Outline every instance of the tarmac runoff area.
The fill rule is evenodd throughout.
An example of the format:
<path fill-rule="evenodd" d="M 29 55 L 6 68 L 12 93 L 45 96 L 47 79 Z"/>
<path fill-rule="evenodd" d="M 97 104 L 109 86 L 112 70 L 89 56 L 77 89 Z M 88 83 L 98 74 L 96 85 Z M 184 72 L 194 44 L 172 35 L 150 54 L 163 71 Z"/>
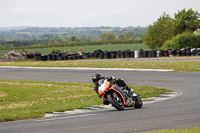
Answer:
<path fill-rule="evenodd" d="M 90 107 L 84 107 L 81 109 L 75 109 L 71 111 L 59 112 L 48 113 L 43 117 L 49 117 L 58 116 L 64 114 L 78 114 L 85 113 L 94 112 L 101 111 L 116 110 L 115 108 L 111 106 L 111 104 L 108 105 L 96 106 L 95 105 Z M 182 92 L 168 92 L 164 93 L 157 97 L 148 98 L 144 99 L 142 99 L 143 103 L 143 106 L 145 106 L 145 104 L 149 104 L 162 101 L 170 99 L 175 98 L 182 95 Z M 130 108 L 124 108 L 127 109 L 134 109 L 134 107 Z"/>

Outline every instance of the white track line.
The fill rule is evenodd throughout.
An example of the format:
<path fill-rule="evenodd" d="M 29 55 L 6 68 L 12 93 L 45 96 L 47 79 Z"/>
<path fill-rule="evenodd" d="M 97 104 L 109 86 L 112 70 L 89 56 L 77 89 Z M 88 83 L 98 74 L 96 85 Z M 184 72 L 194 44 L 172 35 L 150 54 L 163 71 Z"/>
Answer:
<path fill-rule="evenodd" d="M 64 119 L 77 118 L 89 116 L 93 116 L 97 114 L 86 114 L 84 115 L 78 115 L 72 116 L 62 117 L 56 118 L 46 119 L 34 120 L 36 121 L 45 122 L 43 121 L 48 121 L 59 120 Z"/>
<path fill-rule="evenodd" d="M 106 70 L 108 71 L 113 70 L 117 71 L 115 70 L 120 71 L 148 71 L 163 72 L 170 72 L 174 70 L 166 69 L 139 69 L 123 68 L 95 68 L 79 67 L 23 67 L 7 66 L 0 66 L 0 68 L 15 68 L 30 69 L 49 69 L 56 70 L 54 69 L 69 70 Z"/>
<path fill-rule="evenodd" d="M 160 95 L 162 96 L 155 97 L 143 99 L 142 98 L 143 102 L 144 105 L 153 103 L 166 100 L 178 97 L 179 96 L 183 95 L 183 93 L 179 91 L 180 92 L 171 92 L 164 94 Z M 104 111 L 111 110 L 115 110 L 115 108 L 111 106 L 111 104 L 108 105 L 99 106 L 98 105 L 96 110 L 84 109 L 75 109 L 71 111 L 66 111 L 62 113 L 64 114 L 77 114 L 84 113 L 93 112 Z M 44 117 L 48 118 L 48 117 L 50 118 L 54 116 L 58 116 L 61 114 L 57 113 L 48 113 L 50 114 L 46 113 Z M 127 109 L 134 109 L 132 108 L 124 108 Z M 94 108 L 94 106 L 91 107 L 92 108 Z M 91 108 L 89 107 L 87 107 L 89 108 Z"/>

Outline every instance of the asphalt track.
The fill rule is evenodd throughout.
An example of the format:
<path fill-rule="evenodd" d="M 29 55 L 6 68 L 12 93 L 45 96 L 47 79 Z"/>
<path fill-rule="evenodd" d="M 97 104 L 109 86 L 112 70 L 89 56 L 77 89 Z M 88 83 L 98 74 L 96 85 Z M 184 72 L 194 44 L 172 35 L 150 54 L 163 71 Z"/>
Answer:
<path fill-rule="evenodd" d="M 142 109 L 137 109 L 120 111 L 116 111 L 115 109 L 107 111 L 102 111 L 79 114 L 68 114 L 52 117 L 18 121 L 0 123 L 0 133 L 72 133 L 98 133 L 107 132 L 111 133 L 113 132 L 117 133 L 138 132 L 142 132 L 156 130 L 180 128 L 200 126 L 200 72 L 169 72 L 135 71 L 127 71 L 111 70 L 107 71 L 103 70 L 78 70 L 40 69 L 9 68 L 0 68 L 0 79 L 12 79 L 25 80 L 71 82 L 91 83 L 91 77 L 93 74 L 98 72 L 104 75 L 114 75 L 123 78 L 128 84 L 137 85 L 144 85 L 164 88 L 183 93 L 183 95 L 172 99 L 144 105 Z"/>

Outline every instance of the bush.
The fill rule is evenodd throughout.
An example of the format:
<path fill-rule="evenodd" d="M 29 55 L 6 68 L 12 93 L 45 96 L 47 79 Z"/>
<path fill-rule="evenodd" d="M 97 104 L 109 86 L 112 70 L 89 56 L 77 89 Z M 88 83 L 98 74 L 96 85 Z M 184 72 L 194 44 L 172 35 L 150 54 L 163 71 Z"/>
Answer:
<path fill-rule="evenodd" d="M 54 54 L 56 54 L 60 52 L 62 50 L 55 48 L 53 49 L 52 49 L 51 53 Z"/>
<path fill-rule="evenodd" d="M 163 49 L 171 49 L 178 48 L 176 49 L 187 48 L 196 48 L 200 47 L 200 36 L 195 35 L 192 33 L 186 33 L 188 32 L 180 34 L 179 34 L 172 38 L 172 40 L 169 40 L 165 42 L 162 48 Z"/>

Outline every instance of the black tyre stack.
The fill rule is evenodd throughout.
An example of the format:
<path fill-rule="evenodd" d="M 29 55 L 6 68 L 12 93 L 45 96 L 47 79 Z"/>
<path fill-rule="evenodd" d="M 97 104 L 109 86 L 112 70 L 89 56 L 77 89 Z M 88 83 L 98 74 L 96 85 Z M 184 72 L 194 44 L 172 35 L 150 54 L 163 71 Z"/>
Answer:
<path fill-rule="evenodd" d="M 47 61 L 48 59 L 48 55 L 42 55 L 41 57 L 41 61 Z"/>
<path fill-rule="evenodd" d="M 104 51 L 100 49 L 96 50 L 92 52 L 84 52 L 81 54 L 76 53 L 72 54 L 63 53 L 53 54 L 44 55 L 38 54 L 35 53 L 35 54 L 32 53 L 26 54 L 26 58 L 29 59 L 35 58 L 36 60 L 47 61 L 67 60 L 74 60 L 87 59 L 91 59 L 93 58 L 98 59 L 96 58 L 103 59 L 107 59 L 126 58 L 149 58 L 162 57 L 181 56 L 196 56 L 200 55 L 200 49 L 194 48 L 195 49 L 187 48 L 185 49 L 178 49 L 160 50 L 159 51 L 153 50 L 146 50 L 140 49 L 135 51 L 131 51 L 130 49 L 125 50 L 111 51 Z"/>
<path fill-rule="evenodd" d="M 144 58 L 148 58 L 149 56 L 149 51 L 143 51 L 143 56 Z"/>
<path fill-rule="evenodd" d="M 37 53 L 38 54 L 34 54 L 34 58 L 38 61 L 41 60 L 41 54 Z"/>

